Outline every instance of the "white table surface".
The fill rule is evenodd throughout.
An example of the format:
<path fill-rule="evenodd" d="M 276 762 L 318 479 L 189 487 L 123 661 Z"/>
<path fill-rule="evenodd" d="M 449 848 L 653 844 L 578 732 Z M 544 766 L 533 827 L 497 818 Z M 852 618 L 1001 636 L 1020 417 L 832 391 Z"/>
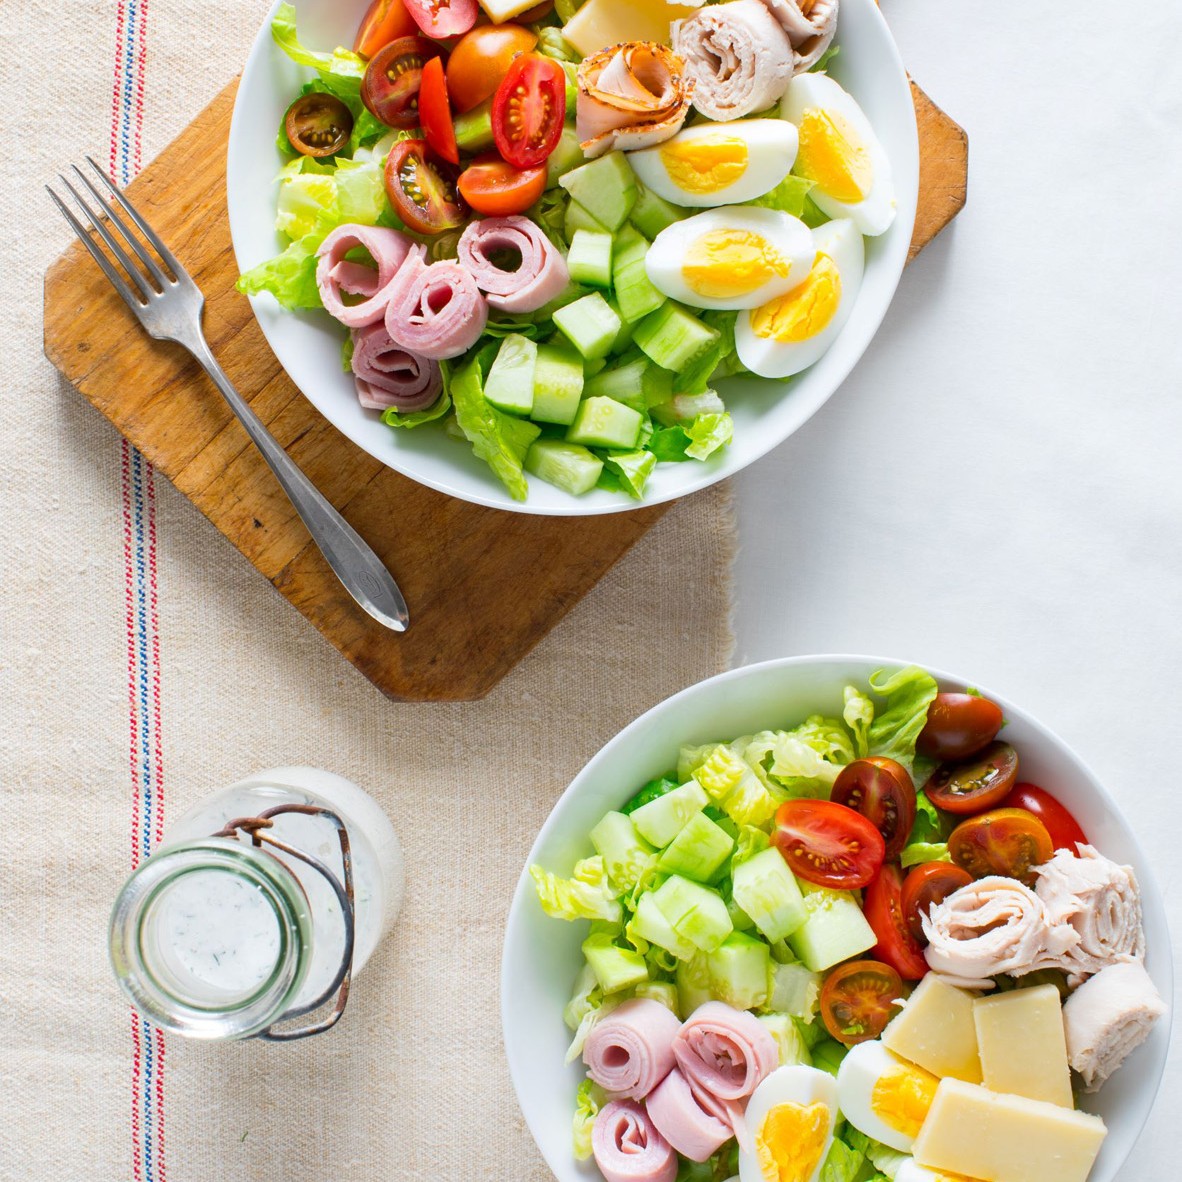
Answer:
<path fill-rule="evenodd" d="M 738 479 L 742 547 L 737 568 L 737 663 L 807 652 L 853 652 L 905 657 L 956 671 L 1019 702 L 1075 746 L 1123 804 L 1167 894 L 1180 943 L 1178 850 L 1182 769 L 1182 314 L 1182 7 L 1157 3 L 1119 12 L 1096 0 L 949 6 L 946 0 L 898 0 L 884 6 L 914 79 L 969 133 L 970 200 L 958 220 L 909 267 L 881 331 L 845 387 L 800 432 Z M 1182 1103 L 1182 1056 L 1175 1036 L 1163 1091 L 1122 1177 L 1160 1180 L 1178 1175 L 1175 1115 Z"/>

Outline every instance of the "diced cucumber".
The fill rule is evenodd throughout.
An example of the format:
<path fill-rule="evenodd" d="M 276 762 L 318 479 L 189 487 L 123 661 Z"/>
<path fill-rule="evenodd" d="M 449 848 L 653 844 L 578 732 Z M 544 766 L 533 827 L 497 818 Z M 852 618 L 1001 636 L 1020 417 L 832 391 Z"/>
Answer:
<path fill-rule="evenodd" d="M 622 354 L 631 345 L 633 334 L 633 329 L 631 324 L 623 318 L 618 302 L 612 295 L 604 297 L 610 308 L 619 318 L 621 325 L 609 351 L 610 355 L 615 356 Z"/>
<path fill-rule="evenodd" d="M 817 1015 L 822 976 L 799 963 L 785 964 L 773 963 L 772 970 L 771 995 L 769 999 L 770 1007 L 810 1022 Z"/>
<path fill-rule="evenodd" d="M 674 205 L 638 182 L 637 193 L 629 218 L 633 225 L 647 238 L 651 240 L 670 225 L 689 216 L 691 211 Z"/>
<path fill-rule="evenodd" d="M 733 892 L 735 899 L 767 939 L 773 942 L 787 937 L 806 921 L 808 912 L 796 879 L 777 848 L 769 848 L 741 863 L 733 870 Z"/>
<path fill-rule="evenodd" d="M 519 334 L 509 334 L 503 340 L 485 383 L 484 396 L 490 403 L 504 411 L 520 414 L 529 414 L 533 406 L 537 346 L 535 342 Z"/>
<path fill-rule="evenodd" d="M 687 940 L 702 952 L 714 952 L 732 932 L 733 928 L 724 902 L 717 892 L 681 876 L 675 875 L 650 894 L 658 908 L 678 936 Z"/>
<path fill-rule="evenodd" d="M 622 317 L 631 324 L 663 307 L 667 298 L 651 283 L 644 263 L 650 244 L 637 234 L 631 241 L 616 239 L 613 258 L 613 280 L 614 292 Z"/>
<path fill-rule="evenodd" d="M 823 1070 L 836 1077 L 841 1063 L 844 1059 L 850 1048 L 831 1038 L 825 1038 L 818 1042 L 812 1049 L 810 1053 L 813 1067 Z"/>
<path fill-rule="evenodd" d="M 645 486 L 657 463 L 656 455 L 644 449 L 634 451 L 606 453 L 603 457 L 606 471 L 614 473 L 630 494 L 638 499 L 642 497 Z"/>
<path fill-rule="evenodd" d="M 664 373 L 643 357 L 639 356 L 625 363 L 614 362 L 606 367 L 603 371 L 587 380 L 584 387 L 584 397 L 600 396 L 609 397 L 639 410 L 647 409 L 643 385 L 647 370 Z"/>
<path fill-rule="evenodd" d="M 687 1018 L 701 1005 L 712 999 L 708 961 L 706 956 L 695 952 L 690 958 L 683 958 L 677 966 L 675 977 L 677 986 L 680 1012 L 683 1018 Z"/>
<path fill-rule="evenodd" d="M 536 421 L 569 425 L 574 419 L 582 396 L 584 379 L 582 362 L 578 355 L 563 344 L 546 343 L 538 346 L 536 355 L 531 416 Z"/>
<path fill-rule="evenodd" d="M 547 189 L 557 186 L 561 176 L 583 163 L 585 158 L 574 128 L 564 126 L 559 141 L 554 150 L 547 159 L 547 176 L 546 185 Z"/>
<path fill-rule="evenodd" d="M 735 900 L 732 893 L 724 896 L 732 923 L 736 931 L 752 931 L 755 926 L 750 917 L 746 914 Z"/>
<path fill-rule="evenodd" d="M 630 817 L 622 813 L 612 811 L 606 814 L 591 831 L 590 838 L 595 849 L 602 857 L 611 884 L 623 891 L 630 891 L 636 886 L 642 874 L 652 862 L 657 851 L 638 834 Z"/>
<path fill-rule="evenodd" d="M 679 997 L 677 987 L 673 982 L 649 980 L 636 985 L 634 992 L 635 998 L 643 998 L 657 1001 L 671 1011 L 676 1017 L 681 1018 L 679 1007 Z"/>
<path fill-rule="evenodd" d="M 627 928 L 629 933 L 663 949 L 682 960 L 695 956 L 697 951 L 690 941 L 676 933 L 656 903 L 653 892 L 646 892 L 638 898 L 635 913 Z"/>
<path fill-rule="evenodd" d="M 454 116 L 454 128 L 457 146 L 465 152 L 476 153 L 485 151 L 493 147 L 495 142 L 491 122 L 492 99 L 489 98 L 471 110 Z"/>
<path fill-rule="evenodd" d="M 564 174 L 559 181 L 560 185 L 582 206 L 608 230 L 617 230 L 628 217 L 636 198 L 637 188 L 634 174 L 623 153 L 619 151 L 612 151 Z"/>
<path fill-rule="evenodd" d="M 525 457 L 524 464 L 525 470 L 545 481 L 574 495 L 581 495 L 594 488 L 603 469 L 603 462 L 586 448 L 577 444 L 551 439 L 538 439 L 531 446 Z"/>
<path fill-rule="evenodd" d="M 788 944 L 808 969 L 819 972 L 870 949 L 876 942 L 875 935 L 854 897 L 850 892 L 812 886 L 804 882 L 802 890 L 808 916 L 803 925 L 788 937 Z"/>
<path fill-rule="evenodd" d="M 612 280 L 612 237 L 610 232 L 578 229 L 571 239 L 567 262 L 570 277 L 576 282 L 599 288 L 610 288 Z"/>
<path fill-rule="evenodd" d="M 632 949 L 621 948 L 613 944 L 609 935 L 592 935 L 583 942 L 582 951 L 604 993 L 614 993 L 648 979 L 647 965 L 643 957 Z"/>
<path fill-rule="evenodd" d="M 734 842 L 721 828 L 701 812 L 690 819 L 659 857 L 657 863 L 657 868 L 670 874 L 676 874 L 705 883 L 710 881 L 734 851 Z"/>
<path fill-rule="evenodd" d="M 690 781 L 638 808 L 630 814 L 638 833 L 655 847 L 662 848 L 670 843 L 690 819 L 707 806 L 708 799 L 703 789 L 695 781 Z"/>
<path fill-rule="evenodd" d="M 688 363 L 715 343 L 720 335 L 717 330 L 710 328 L 677 304 L 670 301 L 635 325 L 634 340 L 643 352 L 658 365 L 675 373 L 685 368 Z"/>
<path fill-rule="evenodd" d="M 751 1009 L 762 1005 L 766 1002 L 769 990 L 770 954 L 767 944 L 758 938 L 739 932 L 733 932 L 707 957 L 713 996 L 738 1009 Z"/>
<path fill-rule="evenodd" d="M 621 318 L 612 309 L 601 294 L 593 292 L 555 311 L 553 315 L 554 324 L 571 342 L 584 358 L 606 358 L 621 329 Z"/>
<path fill-rule="evenodd" d="M 572 199 L 568 201 L 564 219 L 564 229 L 568 242 L 577 230 L 584 229 L 596 232 L 608 232 L 604 226 L 576 201 Z"/>
<path fill-rule="evenodd" d="M 582 401 L 566 436 L 568 441 L 590 446 L 629 450 L 636 446 L 644 417 L 637 411 L 610 398 L 600 396 L 587 398 Z"/>
<path fill-rule="evenodd" d="M 780 1066 L 804 1065 L 809 1067 L 812 1061 L 810 1053 L 796 1024 L 787 1013 L 773 1012 L 759 1015 L 758 1019 L 772 1035 L 776 1043 Z"/>

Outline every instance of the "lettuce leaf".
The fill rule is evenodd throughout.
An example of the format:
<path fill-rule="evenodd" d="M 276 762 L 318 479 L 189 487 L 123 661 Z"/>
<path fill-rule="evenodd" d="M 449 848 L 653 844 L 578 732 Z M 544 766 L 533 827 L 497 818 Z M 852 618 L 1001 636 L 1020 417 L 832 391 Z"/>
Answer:
<path fill-rule="evenodd" d="M 841 720 L 814 715 L 791 731 L 764 731 L 749 740 L 745 752 L 747 760 L 758 765 L 773 784 L 786 791 L 789 797 L 827 798 L 831 787 L 841 769 L 855 758 L 854 743 Z"/>
<path fill-rule="evenodd" d="M 605 1091 L 587 1077 L 580 1085 L 576 1094 L 576 1107 L 572 1125 L 574 1157 L 580 1161 L 588 1160 L 592 1155 L 592 1132 L 596 1116 L 609 1099 Z"/>
<path fill-rule="evenodd" d="M 881 1174 L 892 1180 L 903 1163 L 910 1159 L 910 1155 L 894 1150 L 869 1137 L 851 1125 L 847 1125 L 841 1136 L 843 1141 L 851 1148 L 863 1154 Z"/>
<path fill-rule="evenodd" d="M 875 712 L 872 700 L 855 686 L 847 685 L 844 689 L 844 697 L 843 720 L 853 735 L 855 758 L 863 758 L 869 754 L 869 729 L 873 721 Z"/>
<path fill-rule="evenodd" d="M 854 1149 L 839 1138 L 835 1138 L 831 1144 L 819 1177 L 819 1182 L 854 1182 L 865 1160 L 864 1153 Z"/>
<path fill-rule="evenodd" d="M 563 879 L 536 865 L 530 867 L 529 872 L 534 882 L 539 901 L 546 914 L 552 917 L 570 920 L 583 919 L 598 919 L 618 923 L 622 920 L 622 907 L 608 880 L 602 858 L 597 856 L 581 860 L 575 866 L 571 878 Z"/>
<path fill-rule="evenodd" d="M 951 861 L 947 845 L 947 838 L 951 832 L 952 822 L 948 816 L 940 812 L 923 791 L 918 791 L 916 795 L 917 814 L 906 846 L 901 854 L 901 864 L 905 868 L 928 861 Z"/>
<path fill-rule="evenodd" d="M 730 443 L 733 437 L 733 422 L 729 413 L 725 412 L 720 413 L 708 413 L 700 414 L 685 428 L 689 441 L 686 450 L 686 455 L 697 460 L 705 460 L 720 448 Z"/>
<path fill-rule="evenodd" d="M 444 417 L 453 408 L 449 393 L 445 389 L 433 405 L 423 410 L 402 413 L 393 408 L 386 409 L 382 415 L 382 422 L 394 429 L 413 429 L 426 423 L 436 421 Z"/>
<path fill-rule="evenodd" d="M 297 64 L 309 67 L 322 73 L 360 80 L 364 77 L 366 61 L 353 51 L 338 47 L 331 53 L 313 51 L 304 47 L 298 39 L 295 7 L 289 3 L 284 3 L 279 6 L 272 21 L 271 30 L 273 40 Z"/>
<path fill-rule="evenodd" d="M 938 687 L 931 675 L 917 666 L 910 666 L 890 674 L 885 670 L 878 670 L 869 678 L 871 691 L 887 700 L 884 708 L 878 712 L 869 729 L 870 753 L 894 759 L 911 772 L 915 759 L 915 743 L 926 722 L 928 707 L 937 694 Z"/>
<path fill-rule="evenodd" d="M 790 174 L 775 187 L 761 197 L 755 199 L 745 204 L 778 210 L 799 218 L 804 213 L 809 194 L 816 183 L 806 178 Z"/>
<path fill-rule="evenodd" d="M 236 284 L 237 291 L 247 295 L 256 295 L 265 291 L 271 293 L 282 307 L 291 310 L 323 307 L 316 281 L 316 252 L 324 238 L 320 233 L 313 233 L 292 243 L 279 255 L 242 274 Z"/>

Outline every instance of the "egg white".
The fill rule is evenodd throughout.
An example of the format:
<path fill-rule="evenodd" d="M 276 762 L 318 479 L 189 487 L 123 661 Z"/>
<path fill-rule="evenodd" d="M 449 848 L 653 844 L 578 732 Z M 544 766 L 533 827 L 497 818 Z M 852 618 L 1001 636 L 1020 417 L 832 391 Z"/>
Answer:
<path fill-rule="evenodd" d="M 754 1091 L 746 1109 L 744 1119 L 750 1151 L 741 1149 L 738 1157 L 740 1182 L 774 1182 L 763 1175 L 754 1146 L 756 1137 L 771 1109 L 782 1104 L 810 1105 L 819 1102 L 824 1104 L 828 1111 L 828 1125 L 816 1168 L 807 1177 L 793 1182 L 817 1182 L 832 1141 L 837 1112 L 837 1084 L 832 1075 L 812 1067 L 795 1065 L 778 1068 L 765 1078 Z"/>
<path fill-rule="evenodd" d="M 907 1158 L 899 1166 L 893 1182 L 949 1182 L 951 1176 L 944 1172 L 935 1172 L 919 1164 L 912 1158 Z"/>
<path fill-rule="evenodd" d="M 694 208 L 718 206 L 752 200 L 769 192 L 789 174 L 796 157 L 798 138 L 796 127 L 785 119 L 767 118 L 704 124 L 684 130 L 660 144 L 628 153 L 628 161 L 639 180 L 656 194 L 677 205 Z M 748 155 L 745 170 L 731 184 L 709 191 L 698 192 L 682 187 L 668 170 L 662 153 L 666 150 L 724 138 L 739 138 L 745 143 Z"/>
<path fill-rule="evenodd" d="M 807 278 L 816 254 L 813 235 L 803 221 L 780 211 L 758 207 L 733 207 L 708 211 L 674 223 L 659 233 L 651 245 L 645 259 L 647 278 L 664 294 L 693 307 L 708 309 L 748 309 L 757 307 L 794 289 Z M 760 236 L 788 265 L 787 275 L 773 276 L 749 294 L 721 298 L 704 295 L 690 287 L 684 276 L 683 267 L 692 244 L 708 234 L 729 229 Z"/>
<path fill-rule="evenodd" d="M 859 1131 L 897 1151 L 907 1153 L 911 1151 L 915 1137 L 885 1121 L 874 1109 L 872 1099 L 875 1087 L 884 1076 L 899 1071 L 910 1073 L 923 1071 L 891 1054 L 880 1041 L 874 1040 L 853 1046 L 843 1059 L 838 1069 L 837 1084 L 840 1107 L 844 1118 Z"/>
<path fill-rule="evenodd" d="M 864 235 L 876 236 L 886 231 L 895 219 L 897 203 L 889 157 L 857 101 L 834 80 L 824 74 L 806 72 L 793 79 L 781 102 L 780 115 L 798 128 L 807 109 L 819 109 L 840 116 L 856 135 L 868 153 L 873 174 L 870 191 L 858 202 L 840 201 L 816 185 L 809 194 L 818 207 L 832 218 L 851 218 Z"/>

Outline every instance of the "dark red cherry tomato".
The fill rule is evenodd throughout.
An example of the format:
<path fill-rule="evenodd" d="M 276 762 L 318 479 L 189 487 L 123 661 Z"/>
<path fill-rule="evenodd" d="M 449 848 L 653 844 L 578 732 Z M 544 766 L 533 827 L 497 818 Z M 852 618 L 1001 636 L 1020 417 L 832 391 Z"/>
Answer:
<path fill-rule="evenodd" d="M 913 938 L 922 946 L 927 943 L 919 917 L 956 890 L 972 882 L 972 877 L 965 869 L 950 862 L 932 862 L 918 865 L 910 869 L 904 878 L 901 895 L 901 903 L 904 919 Z"/>
<path fill-rule="evenodd" d="M 897 762 L 885 757 L 872 756 L 854 761 L 843 768 L 833 786 L 830 799 L 853 809 L 871 821 L 883 836 L 885 843 L 885 857 L 888 861 L 897 857 L 906 844 L 916 817 L 915 787 L 907 770 Z"/>
<path fill-rule="evenodd" d="M 1047 829 L 1055 849 L 1076 853 L 1076 844 L 1088 844 L 1088 839 L 1072 814 L 1053 795 L 1032 784 L 1020 783 L 1000 802 L 1000 807 L 1025 809 L 1039 819 Z"/>
<path fill-rule="evenodd" d="M 1049 860 L 1054 850 L 1049 833 L 1041 821 L 1030 812 L 1017 808 L 1001 808 L 970 818 L 954 828 L 949 838 L 949 853 L 955 863 L 963 868 L 975 878 L 996 875 L 1012 877 L 1031 885 L 1034 880 L 1033 868 Z"/>
<path fill-rule="evenodd" d="M 386 191 L 395 213 L 410 230 L 425 234 L 433 234 L 462 225 L 468 215 L 468 209 L 457 187 L 458 170 L 435 154 L 424 140 L 408 139 L 395 144 L 388 156 L 384 177 Z"/>
<path fill-rule="evenodd" d="M 877 938 L 877 942 L 870 955 L 890 965 L 904 980 L 918 980 L 926 974 L 928 967 L 921 947 L 912 934 L 906 921 L 901 897 L 903 880 L 902 872 L 896 864 L 886 864 L 867 888 L 864 895 L 863 910 Z"/>
<path fill-rule="evenodd" d="M 1007 743 L 995 741 L 973 758 L 964 762 L 941 764 L 924 785 L 924 791 L 931 802 L 942 810 L 961 815 L 978 813 L 997 806 L 1015 784 L 1018 771 L 1018 758 L 1014 748 Z"/>
<path fill-rule="evenodd" d="M 964 693 L 939 693 L 929 706 L 926 723 L 918 738 L 916 747 L 920 754 L 942 761 L 958 761 L 967 759 L 983 749 L 995 738 L 1003 723 L 1001 708 L 988 699 Z"/>
<path fill-rule="evenodd" d="M 320 92 L 311 92 L 298 97 L 288 109 L 285 116 L 285 129 L 288 139 L 298 153 L 312 157 L 325 157 L 340 151 L 349 141 L 354 122 L 351 112 L 341 100 L 332 95 Z"/>
<path fill-rule="evenodd" d="M 419 94 L 423 68 L 427 61 L 440 56 L 440 49 L 421 36 L 404 36 L 386 45 L 369 61 L 361 88 L 362 101 L 375 118 L 391 127 L 405 130 L 419 126 Z"/>
<path fill-rule="evenodd" d="M 858 960 L 844 963 L 833 969 L 825 979 L 820 996 L 820 1012 L 825 1027 L 836 1040 L 848 1046 L 878 1038 L 896 1010 L 904 989 L 899 974 L 887 965 L 874 960 Z"/>

